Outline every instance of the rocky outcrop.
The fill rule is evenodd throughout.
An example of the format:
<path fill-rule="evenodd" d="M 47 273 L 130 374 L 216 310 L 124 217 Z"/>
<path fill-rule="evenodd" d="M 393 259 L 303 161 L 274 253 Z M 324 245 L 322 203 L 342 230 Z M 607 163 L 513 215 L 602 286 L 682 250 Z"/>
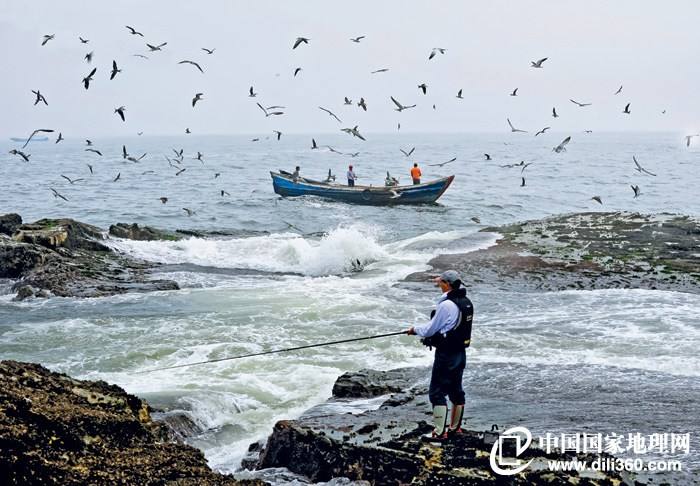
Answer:
<path fill-rule="evenodd" d="M 0 364 L 0 470 L 0 484 L 68 484 L 213 485 L 262 484 L 254 481 L 241 483 L 233 478 L 211 471 L 201 451 L 173 439 L 166 426 L 153 420 L 148 404 L 116 386 L 105 383 L 76 380 L 64 374 L 53 373 L 39 365 L 3 360 Z"/>
<path fill-rule="evenodd" d="M 442 255 L 429 262 L 434 270 L 410 275 L 407 281 L 424 281 L 431 275 L 451 268 L 462 272 L 467 287 L 485 283 L 500 289 L 531 290 L 634 288 L 700 292 L 700 223 L 690 217 L 665 214 L 655 215 L 643 215 L 635 213 L 577 213 L 498 227 L 487 228 L 482 231 L 498 233 L 503 236 L 492 247 L 465 254 Z"/>
<path fill-rule="evenodd" d="M 149 274 L 154 264 L 135 260 L 113 252 L 104 242 L 103 232 L 99 228 L 70 219 L 43 219 L 31 224 L 11 225 L 7 223 L 4 227 L 13 229 L 11 236 L 0 234 L 0 278 L 18 279 L 13 288 L 19 299 L 36 296 L 93 297 L 111 295 L 133 291 L 140 292 L 159 290 L 174 290 L 179 288 L 175 281 L 150 279 Z M 0 221 L 18 221 L 11 215 L 0 216 Z"/>
<path fill-rule="evenodd" d="M 256 465 L 258 469 L 285 467 L 316 482 L 342 477 L 378 485 L 423 484 L 447 485 L 468 484 L 540 484 L 613 485 L 630 479 L 614 473 L 589 472 L 584 476 L 575 472 L 551 472 L 546 465 L 548 460 L 573 458 L 571 454 L 549 453 L 531 446 L 517 458 L 533 462 L 524 471 L 514 476 L 499 476 L 490 467 L 490 455 L 498 433 L 468 431 L 445 444 L 436 445 L 422 442 L 419 437 L 431 430 L 426 384 L 427 369 L 408 368 L 384 372 L 365 370 L 340 376 L 334 388 L 343 398 L 336 396 L 325 403 L 309 410 L 296 420 L 284 420 L 277 423 L 260 454 Z M 515 443 L 505 442 L 504 457 L 515 458 Z M 578 455 L 579 459 L 592 460 L 598 456 Z"/>
<path fill-rule="evenodd" d="M 22 220 L 21 216 L 15 213 L 0 215 L 0 234 L 12 235 L 17 228 L 22 224 Z"/>
<path fill-rule="evenodd" d="M 158 229 L 148 226 L 140 226 L 136 223 L 129 224 L 123 223 L 118 223 L 109 227 L 109 234 L 116 237 L 142 241 L 167 240 L 173 241 L 181 239 L 182 237 L 176 234 Z"/>

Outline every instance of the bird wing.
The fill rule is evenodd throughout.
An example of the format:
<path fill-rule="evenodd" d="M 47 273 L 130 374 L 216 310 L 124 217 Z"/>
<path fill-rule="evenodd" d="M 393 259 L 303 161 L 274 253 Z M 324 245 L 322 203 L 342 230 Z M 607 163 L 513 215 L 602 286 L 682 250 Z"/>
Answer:
<path fill-rule="evenodd" d="M 302 38 L 297 38 L 295 42 L 294 41 L 293 49 L 296 49 L 300 44 L 303 40 Z"/>
<path fill-rule="evenodd" d="M 390 97 L 393 102 L 399 109 L 403 109 L 403 106 L 392 96 L 390 96 Z"/>
<path fill-rule="evenodd" d="M 516 130 L 515 129 L 510 120 L 507 118 L 508 125 L 509 125 L 512 130 Z"/>
<path fill-rule="evenodd" d="M 537 64 L 540 65 L 545 61 L 549 58 L 548 57 L 544 57 L 546 58 L 543 58 L 537 61 Z"/>

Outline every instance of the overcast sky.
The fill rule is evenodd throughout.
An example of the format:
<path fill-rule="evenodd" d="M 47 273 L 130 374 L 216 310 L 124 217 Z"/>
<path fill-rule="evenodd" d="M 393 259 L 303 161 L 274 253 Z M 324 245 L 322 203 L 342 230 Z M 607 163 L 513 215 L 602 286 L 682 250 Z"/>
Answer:
<path fill-rule="evenodd" d="M 0 5 L 0 31 L 2 112 L 0 135 L 24 135 L 41 126 L 83 136 L 183 133 L 185 126 L 200 134 L 268 133 L 275 128 L 287 133 L 329 132 L 358 124 L 362 132 L 393 132 L 400 121 L 403 130 L 422 132 L 507 132 L 506 116 L 517 126 L 533 131 L 551 124 L 554 130 L 658 130 L 697 133 L 700 129 L 700 27 L 700 3 L 696 0 L 667 2 L 649 1 L 411 1 L 224 1 L 122 0 L 115 2 L 33 0 L 1 0 Z M 284 116 L 266 118 L 255 104 L 286 106 Z M 356 106 L 343 106 L 344 95 L 356 102 L 363 95 L 369 107 L 366 113 Z M 41 89 L 50 106 L 33 106 L 32 89 Z M 418 108 L 396 113 L 389 95 Z M 95 66 L 96 78 L 87 92 L 80 81 Z M 123 70 L 112 82 L 108 78 L 113 58 Z M 168 43 L 162 52 L 148 53 L 145 43 Z M 318 105 L 332 109 L 344 122 L 340 124 L 318 109 Z M 206 73 L 176 62 L 186 59 L 200 62 Z M 310 37 L 310 43 L 291 50 L 296 36 Z M 548 56 L 543 69 L 531 69 L 530 61 Z M 127 107 L 125 124 L 112 111 L 120 105 Z M 446 47 L 446 53 L 427 60 L 432 47 Z M 205 97 L 193 110 L 190 102 L 197 91 Z M 594 103 L 591 107 L 577 108 L 568 99 Z M 130 35 L 124 25 L 132 25 L 146 37 Z M 55 39 L 41 47 L 42 35 L 55 33 Z M 94 50 L 94 62 L 89 66 L 82 57 Z M 246 96 L 251 84 L 259 94 L 256 99 Z M 427 83 L 428 95 L 423 95 L 416 85 Z M 367 36 L 358 45 L 348 39 L 362 35 Z M 214 55 L 207 55 L 201 48 L 216 48 Z M 387 73 L 369 74 L 379 68 L 390 68 Z M 632 114 L 621 113 L 629 101 Z M 554 105 L 561 118 L 550 117 Z M 295 79 L 292 73 L 297 66 L 303 69 Z M 461 87 L 464 100 L 454 97 Z M 507 95 L 519 87 L 517 98 Z M 81 45 L 78 35 L 91 41 Z M 622 94 L 612 94 L 623 84 Z M 132 56 L 146 54 L 149 60 Z"/>

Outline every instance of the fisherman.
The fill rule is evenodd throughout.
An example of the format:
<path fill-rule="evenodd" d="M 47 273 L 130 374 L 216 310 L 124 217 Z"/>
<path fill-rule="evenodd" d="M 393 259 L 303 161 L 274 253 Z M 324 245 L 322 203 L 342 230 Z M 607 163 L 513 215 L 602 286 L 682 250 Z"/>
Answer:
<path fill-rule="evenodd" d="M 413 167 L 410 171 L 410 172 L 413 182 L 414 185 L 419 185 L 420 183 L 420 179 L 422 175 L 420 168 L 419 168 L 417 163 L 414 163 Z"/>
<path fill-rule="evenodd" d="M 355 185 L 355 181 L 357 178 L 353 170 L 353 166 L 349 164 L 349 170 L 348 168 L 347 174 L 348 186 L 350 187 L 354 187 Z"/>
<path fill-rule="evenodd" d="M 447 270 L 434 280 L 443 293 L 438 300 L 436 308 L 432 313 L 430 322 L 424 325 L 409 327 L 407 334 L 421 336 L 423 345 L 436 348 L 429 389 L 429 398 L 433 408 L 434 431 L 421 439 L 433 442 L 440 442 L 462 432 L 461 426 L 464 409 L 465 397 L 462 385 L 462 379 L 466 361 L 465 348 L 470 346 L 473 314 L 473 304 L 466 296 L 466 289 L 461 288 L 462 282 L 459 274 L 454 270 Z M 448 396 L 452 405 L 451 413 L 448 420 L 448 412 L 446 396 Z"/>
<path fill-rule="evenodd" d="M 296 166 L 295 169 L 295 170 L 292 175 L 292 178 L 294 182 L 298 182 L 298 181 L 300 178 L 300 166 Z"/>

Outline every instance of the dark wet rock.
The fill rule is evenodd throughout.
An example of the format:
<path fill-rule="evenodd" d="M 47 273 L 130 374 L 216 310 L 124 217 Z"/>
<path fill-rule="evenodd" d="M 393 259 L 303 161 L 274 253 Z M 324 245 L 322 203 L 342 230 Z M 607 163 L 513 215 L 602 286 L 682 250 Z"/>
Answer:
<path fill-rule="evenodd" d="M 107 383 L 76 380 L 66 375 L 52 372 L 37 364 L 2 361 L 0 365 L 0 470 L 0 484 L 129 484 L 152 485 L 159 484 L 196 485 L 263 484 L 258 482 L 240 482 L 232 477 L 213 472 L 200 451 L 174 439 L 164 424 L 154 421 L 148 404 L 118 387 Z"/>
<path fill-rule="evenodd" d="M 336 389 L 341 395 L 309 410 L 296 420 L 284 420 L 277 423 L 260 455 L 256 468 L 260 469 L 284 467 L 315 482 L 341 477 L 366 481 L 378 485 L 423 484 L 553 484 L 612 485 L 631 478 L 617 474 L 592 472 L 584 477 L 575 472 L 550 472 L 547 467 L 547 460 L 572 458 L 572 454 L 549 453 L 532 446 L 518 458 L 533 461 L 532 465 L 516 476 L 498 476 L 490 467 L 490 453 L 497 435 L 481 431 L 470 430 L 446 444 L 438 445 L 421 442 L 420 436 L 430 431 L 430 406 L 427 399 L 428 370 L 424 368 L 407 368 L 385 372 L 365 370 L 343 375 Z M 402 389 L 388 397 L 367 398 L 397 387 Z M 505 457 L 515 457 L 514 443 L 506 442 Z M 579 459 L 593 460 L 594 456 L 578 455 Z"/>
<path fill-rule="evenodd" d="M 122 223 L 118 223 L 109 227 L 109 234 L 112 236 L 134 240 L 145 241 L 164 240 L 175 241 L 181 239 L 181 236 L 175 234 L 170 232 L 161 230 L 148 226 L 140 226 L 136 223 L 130 224 Z"/>
<path fill-rule="evenodd" d="M 635 213 L 576 213 L 481 230 L 503 235 L 493 247 L 464 254 L 441 255 L 429 261 L 434 270 L 410 275 L 406 281 L 421 282 L 438 272 L 452 268 L 462 272 L 467 287 L 485 284 L 506 290 L 532 291 L 545 290 L 635 288 L 682 291 L 700 293 L 700 223 L 690 217 L 666 214 L 646 215 Z"/>
<path fill-rule="evenodd" d="M 22 224 L 22 220 L 21 216 L 15 213 L 6 214 L 0 215 L 0 234 L 12 235 L 17 228 Z"/>
<path fill-rule="evenodd" d="M 168 426 L 171 432 L 179 439 L 184 441 L 184 440 L 201 435 L 204 431 L 190 416 L 190 415 L 182 411 L 178 411 L 174 412 L 161 413 L 157 412 L 153 414 L 154 418 Z"/>
<path fill-rule="evenodd" d="M 17 227 L 11 237 L 0 235 L 0 278 L 18 279 L 13 288 L 15 292 L 27 287 L 33 287 L 35 296 L 93 297 L 113 295 L 128 292 L 144 292 L 160 290 L 177 290 L 179 285 L 175 281 L 150 279 L 150 274 L 155 264 L 137 260 L 115 253 L 104 242 L 102 229 L 70 219 L 43 219 L 31 224 L 23 224 Z M 22 291 L 24 298 L 29 296 L 26 289 Z"/>

